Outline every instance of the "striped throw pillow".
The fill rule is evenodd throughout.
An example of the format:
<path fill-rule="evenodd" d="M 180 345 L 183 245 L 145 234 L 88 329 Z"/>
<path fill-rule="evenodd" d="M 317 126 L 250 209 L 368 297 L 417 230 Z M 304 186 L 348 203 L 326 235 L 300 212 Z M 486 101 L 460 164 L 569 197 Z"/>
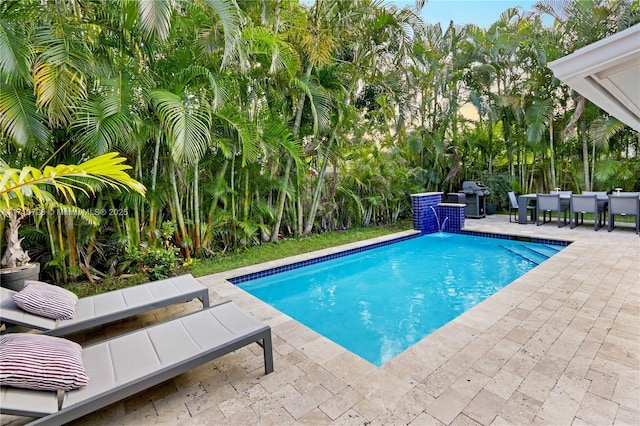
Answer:
<path fill-rule="evenodd" d="M 82 348 L 76 343 L 62 338 L 28 333 L 11 333 L 0 336 L 0 385 L 38 390 L 61 391 L 73 390 L 88 384 L 89 379 L 86 374 L 82 360 Z"/>
<path fill-rule="evenodd" d="M 32 281 L 26 280 L 24 289 L 13 295 L 13 300 L 19 307 L 28 312 L 45 317 L 55 319 L 70 319 L 74 318 L 76 311 L 75 311 L 78 298 L 74 293 L 58 286 L 38 281 Z"/>

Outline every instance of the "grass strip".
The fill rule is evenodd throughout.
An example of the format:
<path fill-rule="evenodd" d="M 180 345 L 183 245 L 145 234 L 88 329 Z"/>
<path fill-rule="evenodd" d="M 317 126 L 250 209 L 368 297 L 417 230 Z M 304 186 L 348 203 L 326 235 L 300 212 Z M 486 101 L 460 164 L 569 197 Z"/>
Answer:
<path fill-rule="evenodd" d="M 274 243 L 269 242 L 232 252 L 220 253 L 210 259 L 198 259 L 189 269 L 181 269 L 179 273 L 186 273 L 190 272 L 196 277 L 212 274 L 305 253 L 386 235 L 412 229 L 413 223 L 409 220 L 387 225 L 365 227 L 325 233 L 302 238 L 288 238 Z M 81 297 L 88 296 L 141 284 L 149 280 L 139 273 L 126 278 L 114 277 L 108 277 L 104 280 L 92 282 L 84 281 L 69 283 L 64 287 Z"/>
<path fill-rule="evenodd" d="M 364 240 L 402 231 L 412 229 L 412 222 L 407 221 L 389 225 L 361 228 L 355 228 L 343 231 L 332 232 L 301 238 L 291 238 L 272 243 L 263 243 L 262 245 L 249 247 L 237 253 L 225 253 L 208 260 L 198 261 L 192 268 L 191 272 L 195 277 L 211 274 L 279 259 L 291 256 Z"/>

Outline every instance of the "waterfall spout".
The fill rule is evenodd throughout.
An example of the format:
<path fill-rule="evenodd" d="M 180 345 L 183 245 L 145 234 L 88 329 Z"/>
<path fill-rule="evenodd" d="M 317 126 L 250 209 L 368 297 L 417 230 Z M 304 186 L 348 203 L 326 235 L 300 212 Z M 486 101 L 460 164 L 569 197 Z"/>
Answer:
<path fill-rule="evenodd" d="M 440 223 L 438 215 L 434 207 L 433 206 L 429 206 L 433 212 L 437 222 L 438 228 L 436 229 L 440 230 Z"/>
<path fill-rule="evenodd" d="M 440 232 L 443 232 L 447 221 L 448 219 L 448 215 L 444 220 L 441 227 L 439 228 Z"/>
<path fill-rule="evenodd" d="M 446 217 L 445 218 L 441 226 L 440 222 L 439 217 L 434 207 L 433 206 L 429 206 L 433 212 L 437 222 L 438 227 L 437 228 L 439 232 L 443 232 L 447 221 L 448 220 L 448 216 Z"/>

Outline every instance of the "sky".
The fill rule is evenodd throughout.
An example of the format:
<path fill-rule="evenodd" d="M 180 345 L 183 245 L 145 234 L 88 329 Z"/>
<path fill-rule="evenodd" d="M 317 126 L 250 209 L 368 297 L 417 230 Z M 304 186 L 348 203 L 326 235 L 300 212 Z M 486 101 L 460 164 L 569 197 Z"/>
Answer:
<path fill-rule="evenodd" d="M 452 19 L 456 25 L 464 25 L 470 23 L 486 28 L 493 24 L 505 10 L 512 7 L 521 6 L 524 11 L 531 11 L 533 5 L 537 2 L 532 0 L 428 0 L 422 10 L 421 16 L 426 23 L 435 23 L 440 22 L 442 26 L 447 26 Z M 387 0 L 385 4 L 394 4 L 400 7 L 407 5 L 415 5 L 415 0 Z"/>

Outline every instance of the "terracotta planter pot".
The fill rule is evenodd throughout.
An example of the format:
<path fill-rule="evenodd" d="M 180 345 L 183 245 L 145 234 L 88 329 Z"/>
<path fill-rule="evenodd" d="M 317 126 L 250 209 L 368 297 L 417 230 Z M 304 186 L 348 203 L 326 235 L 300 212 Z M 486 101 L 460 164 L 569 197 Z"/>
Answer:
<path fill-rule="evenodd" d="M 28 264 L 20 267 L 7 269 L 0 269 L 0 286 L 11 289 L 19 292 L 24 286 L 24 280 L 38 280 L 39 278 L 40 267 L 39 263 L 28 263 Z"/>

